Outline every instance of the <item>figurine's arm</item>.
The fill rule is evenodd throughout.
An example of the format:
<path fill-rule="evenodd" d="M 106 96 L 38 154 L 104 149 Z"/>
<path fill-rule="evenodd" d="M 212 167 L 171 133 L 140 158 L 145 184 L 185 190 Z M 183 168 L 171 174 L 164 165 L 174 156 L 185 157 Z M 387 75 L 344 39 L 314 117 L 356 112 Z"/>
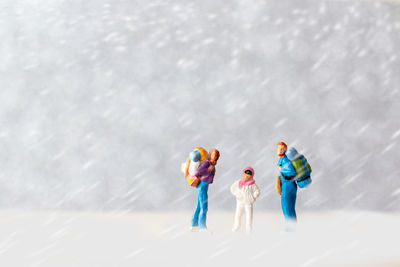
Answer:
<path fill-rule="evenodd" d="M 281 170 L 282 162 L 283 162 L 283 158 L 281 157 L 278 161 L 277 167 L 280 173 Z"/>
<path fill-rule="evenodd" d="M 237 182 L 234 182 L 231 187 L 230 189 L 232 194 L 236 196 L 238 192 L 237 188 L 238 190 L 238 187 Z"/>
<path fill-rule="evenodd" d="M 195 175 L 199 177 L 202 176 L 209 174 L 209 170 L 208 170 L 211 164 L 207 161 L 206 161 L 202 163 L 201 163 L 199 167 L 197 169 L 195 173 Z"/>
<path fill-rule="evenodd" d="M 282 166 L 280 171 L 283 176 L 285 179 L 289 179 L 293 178 L 296 174 L 295 170 L 292 164 L 288 159 L 287 161 L 283 162 Z"/>
<path fill-rule="evenodd" d="M 258 186 L 255 184 L 254 183 L 254 188 L 253 195 L 254 199 L 258 198 L 260 194 L 260 190 Z"/>
<path fill-rule="evenodd" d="M 214 173 L 215 175 L 215 168 L 211 163 L 210 166 L 208 168 L 208 172 L 210 173 Z"/>

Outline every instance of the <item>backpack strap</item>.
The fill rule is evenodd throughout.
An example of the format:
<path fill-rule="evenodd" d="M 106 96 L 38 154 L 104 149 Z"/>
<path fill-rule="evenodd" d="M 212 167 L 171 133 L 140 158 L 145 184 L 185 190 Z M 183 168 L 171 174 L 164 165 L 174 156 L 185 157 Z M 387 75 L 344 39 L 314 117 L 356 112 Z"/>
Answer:
<path fill-rule="evenodd" d="M 294 179 L 296 177 L 294 176 L 286 176 L 282 173 L 280 173 L 284 179 L 289 181 Z"/>
<path fill-rule="evenodd" d="M 304 177 L 300 179 L 296 180 L 296 182 L 301 182 L 310 178 L 310 176 L 305 176 L 307 177 Z"/>

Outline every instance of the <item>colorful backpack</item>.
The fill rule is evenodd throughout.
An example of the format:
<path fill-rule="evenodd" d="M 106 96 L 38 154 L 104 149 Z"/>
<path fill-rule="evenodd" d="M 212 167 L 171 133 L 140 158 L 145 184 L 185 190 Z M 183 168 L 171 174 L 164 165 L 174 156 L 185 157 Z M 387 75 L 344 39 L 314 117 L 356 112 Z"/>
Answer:
<path fill-rule="evenodd" d="M 310 175 L 312 171 L 311 167 L 308 163 L 306 159 L 302 154 L 298 158 L 292 161 L 292 164 L 296 172 L 296 175 L 294 179 L 299 187 L 303 188 L 310 184 L 312 180 L 311 179 Z"/>
<path fill-rule="evenodd" d="M 196 147 L 189 155 L 189 157 L 186 162 L 184 167 L 184 171 L 185 179 L 187 179 L 188 184 L 193 187 L 197 187 L 200 181 L 200 179 L 196 176 L 194 174 L 195 171 L 202 161 L 206 158 L 207 154 L 207 152 L 204 148 L 200 147 Z"/>
<path fill-rule="evenodd" d="M 287 150 L 286 154 L 289 160 L 291 160 L 292 165 L 296 172 L 296 176 L 292 179 L 295 180 L 297 184 L 300 188 L 304 188 L 312 182 L 310 175 L 312 171 L 311 167 L 308 163 L 306 159 L 303 155 L 299 154 L 295 148 L 292 147 Z"/>

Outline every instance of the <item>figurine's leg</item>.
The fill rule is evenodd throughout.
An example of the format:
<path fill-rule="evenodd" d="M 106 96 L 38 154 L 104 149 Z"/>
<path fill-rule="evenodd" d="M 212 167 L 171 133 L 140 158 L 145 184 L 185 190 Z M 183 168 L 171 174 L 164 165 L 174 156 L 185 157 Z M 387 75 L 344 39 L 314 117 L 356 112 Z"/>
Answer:
<path fill-rule="evenodd" d="M 281 197 L 281 205 L 283 214 L 285 219 L 289 218 L 290 216 L 289 209 L 289 205 L 288 201 L 285 197 Z"/>
<path fill-rule="evenodd" d="M 202 183 L 201 188 L 199 192 L 199 196 L 200 196 L 199 200 L 200 205 L 199 222 L 199 228 L 201 229 L 205 229 L 207 228 L 206 224 L 206 220 L 208 208 L 208 184 L 203 182 Z"/>
<path fill-rule="evenodd" d="M 283 200 L 282 201 L 282 208 L 284 213 L 285 219 L 293 221 L 296 221 L 297 217 L 295 209 L 296 198 L 296 194 L 294 193 L 290 193 L 292 194 L 287 194 Z"/>
<path fill-rule="evenodd" d="M 296 214 L 294 206 L 295 205 L 292 199 L 282 199 L 281 203 L 282 205 L 282 209 L 284 216 L 285 220 L 292 220 L 296 221 Z"/>
<path fill-rule="evenodd" d="M 283 199 L 282 197 L 282 209 L 284 214 L 285 220 L 285 230 L 290 232 L 295 231 L 295 227 L 297 219 L 295 208 L 296 198 L 296 192 L 292 193 L 288 194 L 287 193 Z"/>
<path fill-rule="evenodd" d="M 241 223 L 241 218 L 244 210 L 243 206 L 238 203 L 237 203 L 235 215 L 234 220 L 234 225 L 232 231 L 236 232 L 237 231 L 240 229 Z"/>
<path fill-rule="evenodd" d="M 296 221 L 297 219 L 296 211 L 295 210 L 296 198 L 297 198 L 296 194 L 294 194 L 291 196 L 290 203 L 290 209 L 289 207 L 290 212 L 290 216 L 292 220 Z"/>
<path fill-rule="evenodd" d="M 246 223 L 246 230 L 247 232 L 251 232 L 252 231 L 253 215 L 253 205 L 246 205 L 245 207 Z"/>
<path fill-rule="evenodd" d="M 198 224 L 199 220 L 200 206 L 200 198 L 199 200 L 200 195 L 200 191 L 198 189 L 197 192 L 197 199 L 196 208 L 193 214 L 191 221 L 191 226 L 193 227 L 197 227 L 199 223 Z"/>
<path fill-rule="evenodd" d="M 288 202 L 288 214 L 285 218 L 285 231 L 290 232 L 291 232 L 295 231 L 297 219 L 295 209 L 296 195 L 292 196 Z"/>
<path fill-rule="evenodd" d="M 296 216 L 295 207 L 296 199 L 297 189 L 296 185 L 290 184 L 283 184 L 282 186 L 281 201 L 282 210 L 285 218 L 285 220 L 296 220 Z"/>
<path fill-rule="evenodd" d="M 287 206 L 287 199 L 286 201 L 285 196 L 283 192 L 282 191 L 281 198 L 281 206 L 283 214 L 286 220 L 286 218 L 288 213 L 287 208 L 288 204 Z"/>

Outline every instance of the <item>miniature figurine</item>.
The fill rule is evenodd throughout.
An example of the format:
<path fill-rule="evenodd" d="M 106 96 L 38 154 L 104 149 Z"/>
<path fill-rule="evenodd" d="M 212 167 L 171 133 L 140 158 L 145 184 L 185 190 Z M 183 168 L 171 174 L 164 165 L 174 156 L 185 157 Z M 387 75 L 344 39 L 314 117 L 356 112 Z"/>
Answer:
<path fill-rule="evenodd" d="M 199 177 L 199 183 L 196 188 L 197 192 L 197 203 L 196 208 L 192 217 L 191 224 L 191 229 L 194 230 L 196 226 L 201 230 L 207 230 L 206 220 L 208 208 L 208 190 L 209 184 L 213 183 L 213 181 L 215 174 L 215 165 L 216 165 L 220 155 L 219 151 L 214 148 L 209 151 L 206 161 L 205 159 L 197 169 L 195 173 L 196 176 Z"/>
<path fill-rule="evenodd" d="M 234 223 L 232 231 L 235 232 L 239 230 L 241 225 L 241 219 L 243 212 L 245 213 L 246 231 L 250 233 L 252 229 L 253 213 L 253 204 L 256 200 L 256 198 L 260 195 L 260 191 L 253 178 L 255 173 L 253 167 L 246 167 L 243 171 L 242 178 L 232 184 L 231 188 L 231 192 L 236 198 L 237 202 L 236 211 L 234 219 Z"/>
<path fill-rule="evenodd" d="M 277 153 L 279 157 L 278 165 L 279 173 L 280 173 L 278 178 L 280 183 L 281 189 L 281 205 L 285 220 L 286 226 L 286 231 L 290 231 L 294 230 L 294 226 L 297 220 L 295 208 L 296 199 L 297 195 L 297 187 L 296 182 L 292 180 L 296 175 L 295 170 L 291 162 L 288 158 L 285 153 L 287 149 L 287 145 L 283 142 L 279 142 L 277 145 Z"/>

